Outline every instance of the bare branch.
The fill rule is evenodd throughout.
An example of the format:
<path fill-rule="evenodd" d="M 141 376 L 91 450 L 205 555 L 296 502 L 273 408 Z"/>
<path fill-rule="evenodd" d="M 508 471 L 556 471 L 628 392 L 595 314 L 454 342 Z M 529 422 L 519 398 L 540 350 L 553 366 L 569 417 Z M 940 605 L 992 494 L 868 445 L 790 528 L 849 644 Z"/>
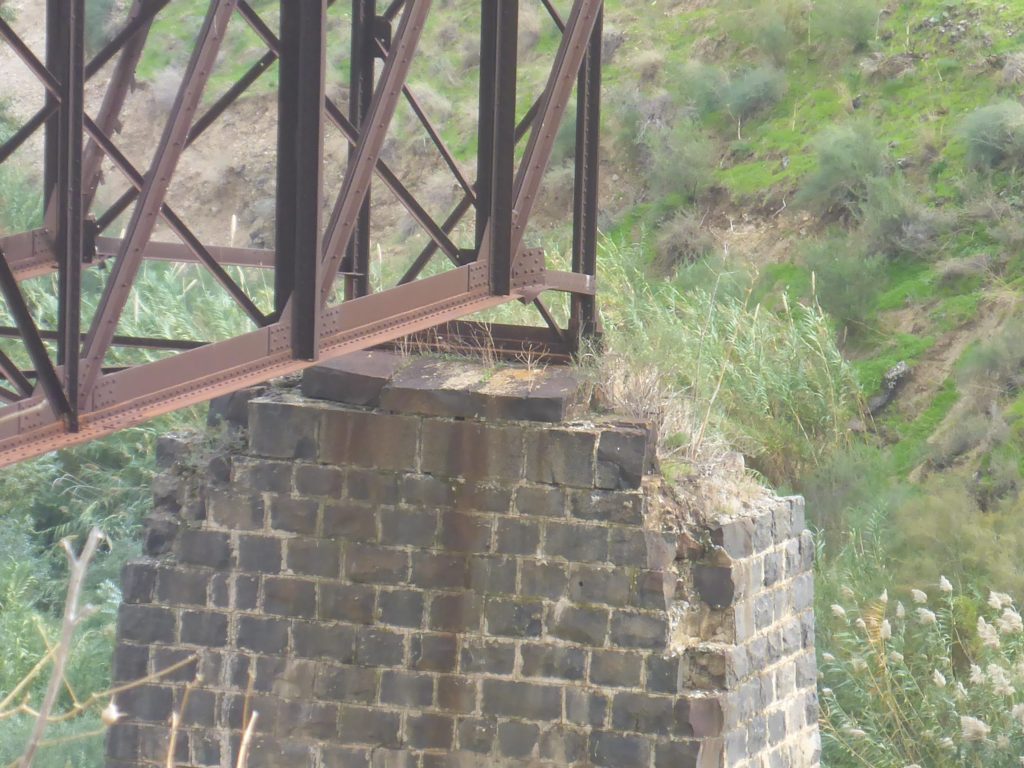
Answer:
<path fill-rule="evenodd" d="M 250 746 L 253 736 L 255 725 L 258 718 L 258 711 L 254 710 L 249 719 L 241 740 L 236 768 L 245 768 L 247 763 Z"/>
<path fill-rule="evenodd" d="M 53 666 L 48 686 L 40 709 L 19 764 L 20 768 L 30 768 L 43 739 L 53 708 L 64 685 L 64 673 L 71 651 L 75 630 L 84 617 L 79 611 L 79 602 L 89 564 L 104 536 L 98 529 L 92 528 L 80 556 L 76 556 L 68 538 L 62 541 L 69 564 L 70 576 L 59 640 L 52 656 Z"/>

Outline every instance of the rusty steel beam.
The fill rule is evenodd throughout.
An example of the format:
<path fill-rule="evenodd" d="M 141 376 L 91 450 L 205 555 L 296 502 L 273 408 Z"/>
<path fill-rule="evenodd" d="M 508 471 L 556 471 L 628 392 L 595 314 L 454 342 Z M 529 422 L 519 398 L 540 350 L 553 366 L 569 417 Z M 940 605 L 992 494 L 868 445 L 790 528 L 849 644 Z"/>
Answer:
<path fill-rule="evenodd" d="M 324 277 L 321 293 L 321 304 L 325 304 L 333 288 L 334 280 L 344 254 L 359 224 L 359 212 L 369 193 L 371 177 L 383 146 L 400 94 L 400 85 L 406 78 L 431 6 L 431 0 L 409 0 L 394 39 L 392 47 L 365 119 L 367 129 L 362 133 L 351 157 L 325 236 L 323 273 Z"/>
<path fill-rule="evenodd" d="M 294 359 L 312 361 L 319 357 L 321 316 L 319 305 L 321 241 L 322 178 L 325 69 L 326 53 L 326 0 L 311 0 L 301 3 L 282 0 L 281 5 L 280 107 L 279 122 L 278 226 L 276 278 L 277 303 L 291 308 L 286 320 L 291 324 L 291 352 Z M 285 276 L 288 280 L 286 296 L 281 294 Z"/>
<path fill-rule="evenodd" d="M 352 15 L 349 96 L 349 121 L 354 129 L 356 141 L 351 143 L 348 156 L 350 165 L 355 160 L 358 149 L 358 135 L 366 129 L 373 102 L 375 78 L 375 59 L 379 52 L 386 52 L 378 39 L 378 27 L 376 13 L 376 0 L 352 0 Z M 371 190 L 367 189 L 357 215 L 357 219 L 351 235 L 342 269 L 345 274 L 345 299 L 351 299 L 370 294 L 369 274 L 371 242 Z"/>
<path fill-rule="evenodd" d="M 83 351 L 82 390 L 87 398 L 95 386 L 105 354 L 115 334 L 118 321 L 141 263 L 143 251 L 151 235 L 172 175 L 184 148 L 184 143 L 201 95 L 213 66 L 228 20 L 233 12 L 237 0 L 212 0 L 195 48 L 149 171 L 133 216 L 128 226 L 124 244 L 112 269 L 91 326 Z"/>
<path fill-rule="evenodd" d="M 63 367 L 63 380 L 68 406 L 67 420 L 69 432 L 78 432 L 78 411 L 81 309 L 81 274 L 85 241 L 83 214 L 83 185 L 87 177 L 83 157 L 84 123 L 84 35 L 85 0 L 69 0 L 67 11 L 67 33 L 64 37 L 67 47 L 62 63 L 59 123 L 59 167 L 57 188 L 53 192 L 57 218 L 58 284 L 58 319 L 57 364 Z"/>
<path fill-rule="evenodd" d="M 603 39 L 603 10 L 598 16 L 578 78 L 577 100 L 572 267 L 575 273 L 590 276 L 596 276 L 598 237 L 597 216 L 599 188 L 599 170 L 601 62 Z M 593 296 L 581 293 L 571 299 L 570 330 L 577 336 L 594 335 L 597 331 L 598 321 L 596 301 Z"/>
<path fill-rule="evenodd" d="M 103 376 L 82 414 L 79 433 L 70 434 L 45 409 L 46 402 L 35 396 L 0 411 L 0 466 L 60 447 L 77 444 L 141 422 L 149 418 L 279 376 L 298 371 L 314 363 L 292 358 L 289 327 L 279 324 L 164 359 Z M 518 281 L 513 296 L 497 297 L 490 294 L 485 267 L 473 264 L 405 286 L 331 307 L 324 313 L 321 346 L 324 357 L 335 356 L 384 343 L 518 298 L 518 290 L 535 290 L 546 278 L 544 270 L 524 274 Z M 28 418 L 36 424 L 29 435 L 21 434 L 20 424 Z"/>
<path fill-rule="evenodd" d="M 511 237 L 516 215 L 514 200 L 515 162 L 515 145 L 519 0 L 483 0 L 494 5 L 493 85 L 489 105 L 493 116 L 490 122 L 493 137 L 489 148 L 492 154 L 489 178 L 490 192 L 488 198 L 489 210 L 484 239 L 477 259 L 488 262 L 491 291 L 497 295 L 507 295 L 511 290 L 512 261 L 516 248 Z"/>
<path fill-rule="evenodd" d="M 1 163 L 45 125 L 42 183 L 47 214 L 41 228 L 0 238 L 0 290 L 15 324 L 0 329 L 5 345 L 21 345 L 17 354 L 0 353 L 0 465 L 83 441 L 246 385 L 300 370 L 320 359 L 418 334 L 419 344 L 437 338 L 439 349 L 472 351 L 485 335 L 500 353 L 533 361 L 567 361 L 577 351 L 580 336 L 596 333 L 596 223 L 599 159 L 601 0 L 574 0 L 565 20 L 550 0 L 540 0 L 563 35 L 544 90 L 517 124 L 516 106 L 518 0 L 482 0 L 477 177 L 473 184 L 407 81 L 432 4 L 429 0 L 353 0 L 347 111 L 324 94 L 328 29 L 325 0 L 281 1 L 280 37 L 244 0 L 210 0 L 185 75 L 145 174 L 112 141 L 154 22 L 170 0 L 133 0 L 123 29 L 87 64 L 81 48 L 83 0 L 49 0 L 45 63 L 0 19 L 0 34 L 45 88 L 47 103 L 0 147 Z M 225 247 L 202 241 L 164 199 L 183 152 L 207 132 L 276 62 L 278 66 L 277 238 L 274 250 Z M 197 340 L 198 332 L 163 338 L 115 333 L 143 261 L 203 264 L 257 326 L 254 331 L 213 343 Z M 524 237 L 557 131 L 577 87 L 572 272 L 546 270 L 543 251 L 526 247 Z M 402 180 L 403 166 L 380 158 L 398 102 L 404 97 L 461 192 L 459 201 L 440 225 Z M 376 232 L 369 197 L 373 177 L 379 178 L 430 239 L 395 286 L 369 293 L 369 246 Z M 237 13 L 268 49 L 200 114 L 199 103 L 229 21 Z M 58 272 L 58 326 L 39 329 L 18 281 Z M 275 309 L 266 317 L 227 271 L 229 266 L 275 269 Z M 519 327 L 481 324 L 461 318 L 510 301 L 533 305 L 543 325 Z M 129 187 L 94 223 L 88 216 L 106 159 L 128 179 Z M 323 123 L 335 125 L 351 147 L 343 174 L 323 165 Z M 113 346 L 161 351 L 160 360 L 112 367 L 103 359 Z M 107 88 L 95 117 L 83 111 L 83 83 L 103 70 Z M 569 293 L 570 321 L 564 329 L 541 296 L 546 290 Z M 102 295 L 83 297 L 82 269 L 104 267 Z M 323 180 L 342 178 L 326 224 L 321 220 Z M 97 237 L 134 204 L 131 219 L 121 238 Z M 423 271 L 438 252 L 452 262 L 448 270 L 424 279 Z M 156 220 L 162 219 L 182 243 L 152 241 Z M 98 304 L 88 329 L 79 328 L 83 299 Z M 459 224 L 475 209 L 475 230 L 462 241 Z M 344 300 L 336 304 L 334 282 L 342 275 Z M 528 135 L 529 140 L 518 166 L 516 145 Z M 29 359 L 33 370 L 20 369 L 13 361 Z M 375 58 L 383 57 L 383 68 L 375 78 Z"/>

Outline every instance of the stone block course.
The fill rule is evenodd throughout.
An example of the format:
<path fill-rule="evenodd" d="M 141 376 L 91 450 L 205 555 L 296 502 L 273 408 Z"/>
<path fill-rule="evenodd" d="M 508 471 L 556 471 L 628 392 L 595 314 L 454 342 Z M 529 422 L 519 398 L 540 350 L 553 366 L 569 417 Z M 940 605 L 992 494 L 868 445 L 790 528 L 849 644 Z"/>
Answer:
<path fill-rule="evenodd" d="M 191 694 L 178 744 L 181 765 L 232 768 L 247 707 L 261 712 L 250 767 L 409 766 L 724 768 L 815 768 L 817 747 L 811 539 L 805 532 L 802 500 L 766 498 L 723 520 L 696 505 L 668 531 L 648 527 L 664 517 L 651 430 L 641 423 L 592 415 L 577 423 L 560 422 L 577 407 L 581 388 L 555 369 L 538 380 L 536 397 L 506 376 L 476 380 L 465 398 L 436 361 L 411 367 L 384 352 L 305 374 L 303 391 L 335 402 L 311 402 L 281 391 L 249 399 L 249 448 L 193 473 L 175 474 L 174 462 L 190 455 L 183 446 L 163 449 L 168 474 L 157 483 L 148 557 L 125 566 L 114 668 L 115 681 L 138 679 L 198 653 L 195 663 L 117 699 L 129 719 L 111 730 L 107 748 L 109 768 L 155 768 L 166 763 L 168 720 L 198 671 L 203 675 Z"/>

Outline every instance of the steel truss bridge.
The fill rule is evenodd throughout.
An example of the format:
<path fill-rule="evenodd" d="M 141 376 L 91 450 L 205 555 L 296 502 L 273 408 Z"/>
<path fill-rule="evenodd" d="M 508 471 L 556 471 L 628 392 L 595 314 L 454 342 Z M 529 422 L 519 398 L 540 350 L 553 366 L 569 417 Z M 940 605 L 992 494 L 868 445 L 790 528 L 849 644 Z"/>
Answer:
<path fill-rule="evenodd" d="M 536 1 L 561 34 L 545 86 L 524 116 L 516 114 L 520 0 L 481 0 L 478 14 L 480 49 L 476 179 L 466 177 L 407 81 L 414 59 L 432 54 L 418 45 L 429 16 L 448 12 L 426 0 L 351 0 L 351 29 L 328 24 L 328 0 L 280 0 L 272 19 L 245 0 L 211 0 L 148 168 L 135 166 L 117 145 L 119 122 L 154 23 L 177 0 L 133 0 L 123 27 L 90 59 L 84 51 L 85 0 L 47 0 L 45 19 L 45 51 L 35 51 L 0 16 L 0 36 L 45 89 L 44 105 L 0 147 L 0 164 L 41 130 L 44 220 L 41 228 L 0 237 L 0 291 L 12 323 L 0 331 L 9 352 L 0 351 L 0 466 L 95 438 L 154 417 L 354 350 L 370 348 L 441 326 L 447 336 L 469 341 L 482 335 L 500 350 L 530 349 L 556 359 L 572 355 L 597 326 L 595 294 L 602 19 L 603 0 Z M 276 63 L 278 78 L 275 249 L 233 248 L 203 243 L 165 200 L 183 153 Z M 226 340 L 131 337 L 118 330 L 141 266 L 149 259 L 202 265 L 250 318 L 253 330 Z M 525 236 L 560 127 L 576 93 L 576 124 L 572 270 L 548 269 L 543 250 L 525 247 Z M 407 101 L 459 187 L 461 199 L 443 222 L 435 221 L 381 156 L 400 100 Z M 370 290 L 371 185 L 377 177 L 430 239 L 395 286 Z M 248 24 L 267 50 L 235 84 L 213 100 L 202 100 L 229 25 Z M 348 39 L 349 102 L 344 109 L 325 94 L 328 47 L 339 32 Z M 511 301 L 533 304 L 544 323 L 532 326 L 489 325 L 459 318 Z M 56 272 L 56 327 L 39 327 L 22 281 Z M 232 266 L 273 268 L 274 307 L 262 310 L 231 273 Z M 103 211 L 95 197 L 104 162 L 120 172 L 128 191 Z M 324 130 L 339 130 L 351 147 L 342 169 L 324 168 Z M 157 360 L 130 366 L 111 365 L 110 351 L 131 346 L 163 351 Z M 103 286 L 95 311 L 83 312 L 83 270 L 100 268 Z M 569 293 L 570 321 L 561 328 L 542 297 L 547 290 Z M 85 84 L 103 73 L 103 101 L 94 115 L 85 108 Z M 154 241 L 158 225 L 174 233 L 179 242 Z M 123 214 L 129 221 L 119 236 L 110 231 Z M 329 217 L 325 188 L 338 189 Z M 465 244 L 453 233 L 463 225 Z"/>

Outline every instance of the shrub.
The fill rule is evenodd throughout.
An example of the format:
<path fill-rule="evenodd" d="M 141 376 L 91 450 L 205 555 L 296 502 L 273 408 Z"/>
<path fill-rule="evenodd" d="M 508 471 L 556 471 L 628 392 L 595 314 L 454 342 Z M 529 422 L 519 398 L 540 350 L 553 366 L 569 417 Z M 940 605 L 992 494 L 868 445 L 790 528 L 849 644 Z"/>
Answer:
<path fill-rule="evenodd" d="M 980 445 L 988 436 L 990 429 L 990 420 L 982 413 L 972 413 L 955 420 L 934 439 L 932 446 L 931 458 L 934 465 L 940 468 L 948 467 L 958 458 Z"/>
<path fill-rule="evenodd" d="M 967 145 L 967 162 L 973 168 L 979 170 L 990 170 L 1002 167 L 1018 167 L 1024 159 L 1024 106 L 1015 101 L 1009 100 L 977 109 L 965 118 L 959 130 Z"/>
<path fill-rule="evenodd" d="M 868 178 L 867 195 L 860 212 L 861 228 L 870 250 L 892 257 L 923 257 L 935 249 L 939 235 L 947 228 L 946 216 L 917 202 L 901 176 Z"/>
<path fill-rule="evenodd" d="M 702 217 L 695 211 L 685 211 L 676 214 L 660 228 L 655 247 L 655 269 L 658 274 L 667 275 L 673 274 L 680 266 L 693 263 L 714 252 L 716 248 L 716 242 L 710 232 L 702 226 Z"/>
<path fill-rule="evenodd" d="M 675 88 L 678 95 L 698 117 L 704 117 L 723 108 L 729 79 L 725 71 L 719 67 L 692 60 L 684 64 L 675 79 Z"/>
<path fill-rule="evenodd" d="M 676 195 L 684 202 L 691 203 L 700 199 L 713 185 L 714 173 L 718 160 L 718 150 L 716 145 L 696 124 L 686 121 L 671 129 L 653 130 L 646 139 L 649 187 L 650 193 L 660 198 Z"/>
<path fill-rule="evenodd" d="M 888 161 L 886 148 L 875 136 L 867 123 L 856 122 L 829 128 L 814 139 L 812 145 L 817 154 L 817 167 L 804 180 L 795 199 L 796 203 L 823 216 L 854 217 L 859 215 L 868 197 L 872 181 L 886 173 Z"/>
<path fill-rule="evenodd" d="M 967 349 L 958 364 L 957 377 L 958 388 L 962 391 L 982 390 L 982 395 L 992 398 L 1021 386 L 1024 369 L 1024 320 L 1016 318 L 1002 325 L 994 337 L 978 343 Z"/>
<path fill-rule="evenodd" d="M 723 22 L 723 27 L 731 39 L 745 46 L 753 46 L 769 57 L 778 65 L 784 64 L 792 51 L 806 34 L 806 4 L 795 0 L 735 0 L 725 4 L 727 12 Z"/>
<path fill-rule="evenodd" d="M 861 326 L 872 311 L 883 282 L 884 270 L 884 258 L 878 254 L 869 252 L 851 235 L 835 234 L 823 240 L 812 242 L 805 248 L 803 256 L 806 265 L 815 275 L 816 296 L 821 307 L 836 319 L 840 325 L 846 328 Z"/>
<path fill-rule="evenodd" d="M 731 114 L 737 119 L 744 120 L 775 105 L 785 94 L 787 86 L 786 78 L 783 72 L 771 66 L 763 66 L 744 72 L 733 77 L 726 89 L 724 96 L 724 102 Z"/>
<path fill-rule="evenodd" d="M 811 19 L 812 35 L 820 34 L 822 43 L 826 46 L 844 42 L 854 51 L 862 50 L 875 38 L 882 4 L 874 0 L 819 0 L 815 4 Z"/>
<path fill-rule="evenodd" d="M 1009 595 L 984 589 L 979 595 L 953 586 L 948 579 L 932 574 L 929 592 L 907 592 L 891 584 L 885 595 L 853 595 L 819 612 L 821 660 L 820 669 L 823 757 L 829 766 L 902 766 L 1010 768 L 1017 765 L 1024 741 L 1024 690 L 1021 686 L 1024 669 L 1024 637 L 1020 612 Z"/>

